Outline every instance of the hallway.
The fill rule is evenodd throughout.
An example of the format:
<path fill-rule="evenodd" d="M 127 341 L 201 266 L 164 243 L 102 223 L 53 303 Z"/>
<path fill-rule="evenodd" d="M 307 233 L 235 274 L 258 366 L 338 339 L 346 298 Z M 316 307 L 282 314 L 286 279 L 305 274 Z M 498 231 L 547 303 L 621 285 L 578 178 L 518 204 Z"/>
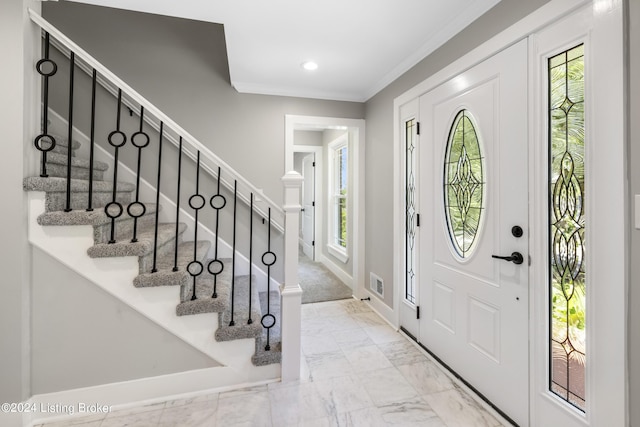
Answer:
<path fill-rule="evenodd" d="M 347 286 L 334 274 L 325 267 L 322 263 L 313 261 L 300 250 L 299 255 L 299 263 L 298 267 L 299 283 L 303 291 L 302 302 L 304 304 L 352 298 L 352 290 Z"/>

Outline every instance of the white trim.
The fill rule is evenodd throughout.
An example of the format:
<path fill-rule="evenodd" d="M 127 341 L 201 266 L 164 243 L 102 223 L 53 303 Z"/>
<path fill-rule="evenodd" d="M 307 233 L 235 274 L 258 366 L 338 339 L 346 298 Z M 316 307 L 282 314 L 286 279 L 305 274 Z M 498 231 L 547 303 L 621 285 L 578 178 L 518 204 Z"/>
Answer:
<path fill-rule="evenodd" d="M 350 148 L 348 131 L 327 144 L 327 184 L 327 193 L 326 197 L 327 205 L 327 228 L 325 238 L 327 244 L 327 248 L 330 253 L 343 262 L 348 260 L 348 252 L 350 236 L 350 231 L 349 222 L 353 220 L 350 218 L 351 210 L 351 203 L 349 195 L 352 192 L 350 158 Z M 343 198 L 347 201 L 347 236 L 344 248 L 337 244 L 338 237 L 337 235 L 335 211 L 337 203 L 336 202 L 336 173 L 337 152 L 346 147 L 347 157 L 347 196 Z"/>
<path fill-rule="evenodd" d="M 329 244 L 328 243 L 327 248 L 328 253 L 343 263 L 347 263 L 349 259 L 349 257 L 345 249 L 339 246 L 333 244 Z"/>
<path fill-rule="evenodd" d="M 311 126 L 321 129 L 325 129 L 335 126 L 344 126 L 348 128 L 353 147 L 351 152 L 352 162 L 353 192 L 352 203 L 352 217 L 358 220 L 353 223 L 352 237 L 353 245 L 351 255 L 353 259 L 352 284 L 353 293 L 357 296 L 364 295 L 365 281 L 364 267 L 365 257 L 365 169 L 364 165 L 365 147 L 365 121 L 361 119 L 356 119 L 291 115 L 285 115 L 285 171 L 293 170 L 293 154 L 300 146 L 294 146 L 294 131 L 296 127 Z M 320 245 L 316 241 L 316 246 Z"/>
<path fill-rule="evenodd" d="M 318 256 L 318 262 L 322 263 L 322 264 L 334 274 L 346 285 L 353 290 L 355 295 L 354 282 L 354 278 L 342 269 L 328 257 L 321 253 Z"/>
<path fill-rule="evenodd" d="M 111 408 L 108 412 L 146 405 L 150 405 L 170 400 L 182 399 L 240 388 L 251 387 L 276 382 L 279 378 L 270 379 L 250 378 L 240 384 L 232 382 L 238 373 L 232 368 L 220 366 L 139 379 L 36 395 L 25 401 L 30 404 L 35 404 L 38 409 L 42 405 L 51 405 L 56 404 L 77 409 L 79 403 L 106 405 Z M 29 424 L 50 423 L 58 421 L 70 421 L 91 414 L 75 412 L 72 416 L 63 415 L 59 412 L 42 412 L 38 411 L 31 413 L 24 419 L 25 425 Z"/>
<path fill-rule="evenodd" d="M 371 309 L 377 314 L 388 324 L 396 331 L 400 330 L 399 329 L 398 325 L 394 323 L 394 313 L 392 309 L 375 293 L 371 291 L 368 288 L 363 291 L 365 295 L 371 299 L 368 302 Z"/>

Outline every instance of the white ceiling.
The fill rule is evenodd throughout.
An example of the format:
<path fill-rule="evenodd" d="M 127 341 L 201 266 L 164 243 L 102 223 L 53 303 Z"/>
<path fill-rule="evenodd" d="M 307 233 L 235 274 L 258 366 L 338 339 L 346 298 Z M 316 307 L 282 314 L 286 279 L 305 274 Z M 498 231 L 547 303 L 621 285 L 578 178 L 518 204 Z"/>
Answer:
<path fill-rule="evenodd" d="M 78 2 L 224 24 L 231 83 L 240 92 L 316 98 L 363 102 L 370 98 L 501 0 L 179 0 L 71 0 Z M 319 68 L 312 72 L 302 69 L 301 64 L 309 59 L 318 63 Z"/>

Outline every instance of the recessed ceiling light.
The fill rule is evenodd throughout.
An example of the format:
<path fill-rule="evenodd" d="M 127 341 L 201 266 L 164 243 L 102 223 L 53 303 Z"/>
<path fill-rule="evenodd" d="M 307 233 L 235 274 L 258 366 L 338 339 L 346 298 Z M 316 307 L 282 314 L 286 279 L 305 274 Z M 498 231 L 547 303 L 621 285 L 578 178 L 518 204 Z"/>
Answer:
<path fill-rule="evenodd" d="M 301 65 L 305 70 L 312 71 L 316 70 L 318 68 L 318 64 L 312 61 L 307 61 L 301 64 Z"/>

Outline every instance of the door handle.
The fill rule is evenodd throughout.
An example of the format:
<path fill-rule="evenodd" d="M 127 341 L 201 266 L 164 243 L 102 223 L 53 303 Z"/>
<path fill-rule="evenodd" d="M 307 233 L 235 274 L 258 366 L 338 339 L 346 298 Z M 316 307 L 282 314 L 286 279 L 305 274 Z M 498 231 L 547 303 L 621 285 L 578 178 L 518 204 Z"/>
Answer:
<path fill-rule="evenodd" d="M 500 259 L 508 261 L 518 265 L 523 263 L 524 259 L 522 254 L 518 252 L 514 252 L 509 256 L 504 256 L 492 255 L 492 258 Z"/>

